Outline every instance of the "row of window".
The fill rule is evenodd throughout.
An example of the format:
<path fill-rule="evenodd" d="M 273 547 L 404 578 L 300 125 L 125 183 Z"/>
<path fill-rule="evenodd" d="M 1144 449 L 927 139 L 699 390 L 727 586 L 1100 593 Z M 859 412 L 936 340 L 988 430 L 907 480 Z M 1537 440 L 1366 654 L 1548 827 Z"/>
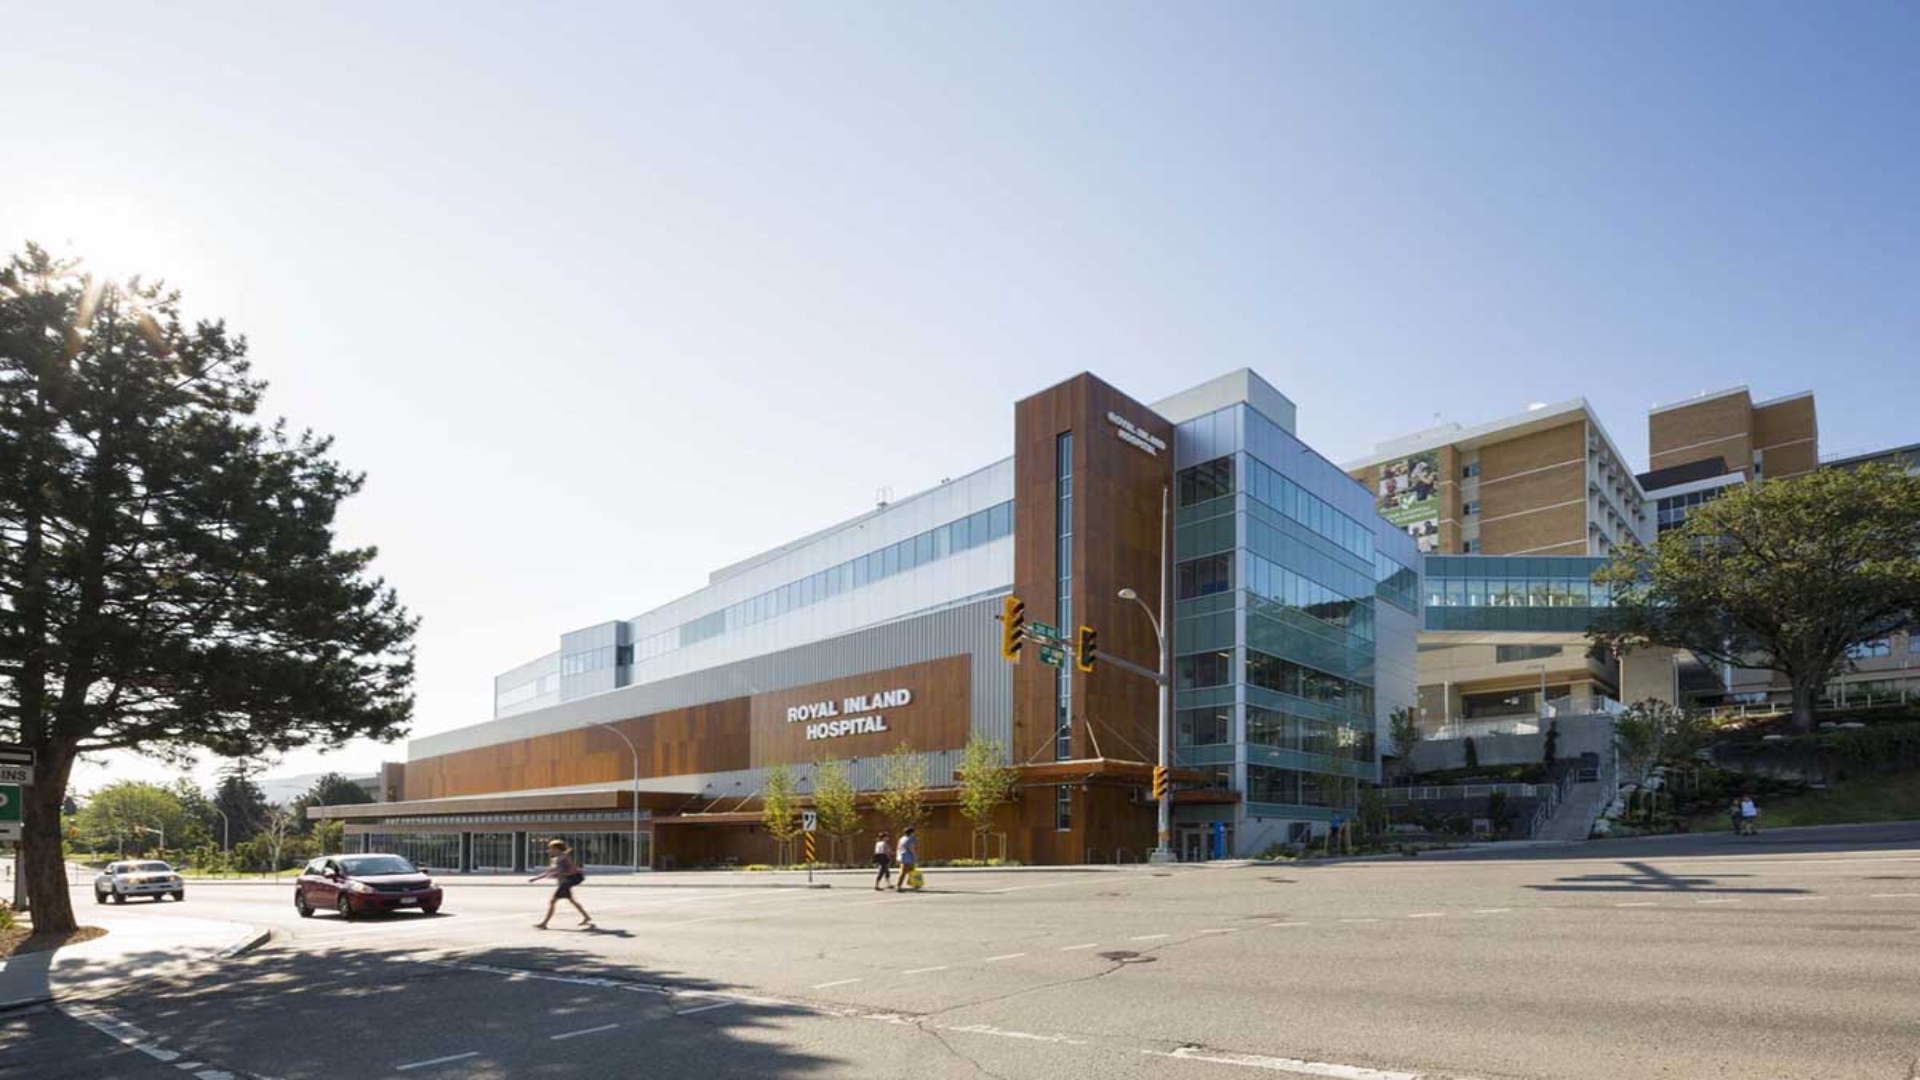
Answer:
<path fill-rule="evenodd" d="M 1286 694 L 1366 717 L 1373 715 L 1373 692 L 1371 687 L 1248 648 L 1246 652 L 1246 682 L 1269 691 Z M 1175 685 L 1179 691 L 1226 685 L 1232 681 L 1232 659 L 1229 651 L 1215 650 L 1181 656 L 1176 659 Z"/>
<path fill-rule="evenodd" d="M 1297 609 L 1332 626 L 1348 631 L 1365 640 L 1373 640 L 1373 612 L 1369 599 L 1344 596 L 1337 591 L 1257 555 L 1248 555 L 1248 587 L 1256 595 Z"/>
<path fill-rule="evenodd" d="M 1372 561 L 1374 554 L 1374 533 L 1368 526 L 1342 512 L 1255 457 L 1246 456 L 1247 494 L 1364 560 Z M 1180 507 L 1186 507 L 1235 493 L 1235 456 L 1226 456 L 1181 470 L 1176 480 Z"/>
<path fill-rule="evenodd" d="M 1249 704 L 1246 709 L 1246 743 L 1360 761 L 1374 761 L 1374 734 L 1370 730 L 1330 720 L 1302 717 Z M 1177 710 L 1175 717 L 1176 746 L 1187 747 L 1230 744 L 1234 741 L 1231 705 Z"/>
<path fill-rule="evenodd" d="M 632 646 L 607 646 L 563 655 L 561 659 L 561 675 L 575 675 L 630 665 L 632 661 Z"/>
<path fill-rule="evenodd" d="M 1293 481 L 1256 458 L 1248 457 L 1248 492 L 1250 496 L 1272 507 L 1368 563 L 1374 561 L 1374 530 L 1302 488 Z"/>
<path fill-rule="evenodd" d="M 1663 533 L 1682 526 L 1695 508 L 1713 500 L 1725 492 L 1726 488 L 1713 488 L 1705 490 L 1658 498 L 1656 509 L 1657 531 Z"/>
<path fill-rule="evenodd" d="M 841 594 L 1010 535 L 1013 527 L 1011 502 L 1005 502 L 760 594 L 638 642 L 638 659 L 646 660 L 691 644 L 763 622 Z"/>
<path fill-rule="evenodd" d="M 1245 794 L 1247 802 L 1296 806 L 1345 808 L 1358 805 L 1359 783 L 1355 778 L 1250 764 L 1247 768 L 1247 789 Z"/>
<path fill-rule="evenodd" d="M 1297 697 L 1371 719 L 1374 712 L 1373 689 L 1362 684 L 1248 648 L 1246 680 L 1252 686 Z"/>
<path fill-rule="evenodd" d="M 1376 552 L 1374 560 L 1375 566 L 1376 596 L 1412 614 L 1417 614 L 1418 600 L 1419 575 L 1415 570 L 1401 564 L 1383 552 Z"/>
<path fill-rule="evenodd" d="M 1611 607 L 1611 598 L 1608 587 L 1582 579 L 1514 579 L 1456 578 L 1444 579 L 1428 577 L 1427 590 L 1427 607 Z"/>
<path fill-rule="evenodd" d="M 1888 657 L 1894 653 L 1892 638 L 1882 637 L 1848 647 L 1847 656 L 1853 659 L 1864 659 Z M 1909 635 L 1907 642 L 1907 652 L 1920 654 L 1920 631 Z"/>

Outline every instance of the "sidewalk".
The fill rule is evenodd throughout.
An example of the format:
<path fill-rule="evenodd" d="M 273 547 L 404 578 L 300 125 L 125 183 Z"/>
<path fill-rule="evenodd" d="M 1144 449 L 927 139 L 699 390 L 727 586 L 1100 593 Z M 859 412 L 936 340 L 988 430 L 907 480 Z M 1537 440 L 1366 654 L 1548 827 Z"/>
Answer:
<path fill-rule="evenodd" d="M 733 870 L 697 871 L 635 871 L 588 867 L 589 882 L 595 887 L 690 888 L 805 888 L 808 876 L 805 870 L 755 871 Z M 1143 863 L 1048 866 L 985 867 L 926 867 L 927 874 L 1111 873 L 1155 869 Z M 490 887 L 525 886 L 535 870 L 525 874 L 461 873 L 429 869 L 436 881 L 445 885 Z M 285 885 L 290 891 L 294 878 L 236 877 L 232 878 L 186 878 L 189 889 L 227 885 Z M 812 873 L 816 882 L 824 880 L 872 878 L 875 872 L 872 866 L 816 870 Z"/>
<path fill-rule="evenodd" d="M 146 917 L 134 918 L 98 910 L 81 912 L 81 924 L 99 926 L 109 931 L 105 936 L 50 952 L 29 953 L 0 960 L 0 1012 L 60 998 L 84 997 L 92 991 L 161 969 L 214 959 L 229 950 L 247 947 L 264 937 L 264 932 L 244 923 L 141 913 Z"/>

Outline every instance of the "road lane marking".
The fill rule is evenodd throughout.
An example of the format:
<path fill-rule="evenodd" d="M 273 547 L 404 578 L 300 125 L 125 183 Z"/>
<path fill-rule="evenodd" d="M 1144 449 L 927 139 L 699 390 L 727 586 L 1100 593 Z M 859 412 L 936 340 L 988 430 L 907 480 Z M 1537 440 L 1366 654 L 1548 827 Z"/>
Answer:
<path fill-rule="evenodd" d="M 1076 951 L 1097 948 L 1100 943 L 1094 942 L 1058 948 L 1056 951 Z"/>
<path fill-rule="evenodd" d="M 1657 902 L 1647 901 L 1642 902 L 1625 902 L 1617 903 L 1613 906 L 1624 908 L 1650 907 L 1657 906 Z"/>
<path fill-rule="evenodd" d="M 562 1040 L 590 1034 L 612 1030 L 619 1027 L 619 1023 L 611 1023 L 600 1026 L 549 1036 L 550 1040 Z"/>
<path fill-rule="evenodd" d="M 1337 920 L 1342 923 L 1353 924 L 1376 923 L 1380 921 L 1378 918 L 1348 918 Z"/>
<path fill-rule="evenodd" d="M 849 978 L 812 985 L 811 989 L 824 989 L 861 982 L 862 978 Z"/>
<path fill-rule="evenodd" d="M 1290 921 L 1288 922 L 1275 922 L 1268 924 L 1271 927 L 1297 927 L 1311 925 L 1306 922 Z"/>
<path fill-rule="evenodd" d="M 984 1024 L 945 1027 L 944 1030 L 961 1033 L 987 1035 L 1004 1038 L 1082 1046 L 1088 1045 L 1086 1041 L 1062 1035 L 1044 1035 L 997 1028 Z"/>
<path fill-rule="evenodd" d="M 949 965 L 934 966 L 907 970 L 902 972 L 903 975 L 913 975 L 940 971 L 949 970 Z"/>
<path fill-rule="evenodd" d="M 732 1006 L 740 1003 L 733 1000 L 727 1000 L 694 1008 L 676 1011 L 677 1016 L 687 1016 Z"/>
<path fill-rule="evenodd" d="M 1209 928 L 1197 931 L 1202 934 L 1222 934 L 1236 932 L 1237 928 Z"/>
<path fill-rule="evenodd" d="M 151 1040 L 150 1033 L 123 1021 L 100 1009 L 89 1006 L 63 1006 L 58 1008 L 71 1018 L 80 1021 L 123 1044 L 138 1050 L 164 1063 L 173 1063 L 182 1056 L 179 1052 L 162 1048 Z"/>
<path fill-rule="evenodd" d="M 1729 904 L 1740 903 L 1741 899 L 1729 898 L 1722 899 L 1709 899 L 1697 900 L 1696 903 L 1705 905 L 1720 904 Z"/>
<path fill-rule="evenodd" d="M 1143 1050 L 1148 1055 L 1218 1064 L 1227 1064 L 1279 1072 L 1352 1080 L 1421 1080 L 1420 1075 L 1415 1073 L 1381 1070 L 1349 1065 L 1258 1055 L 1212 1051 L 1189 1047 L 1182 1047 L 1169 1052 Z"/>
<path fill-rule="evenodd" d="M 418 1068 L 422 1068 L 478 1056 L 479 1051 L 470 1051 L 462 1053 L 403 1064 L 395 1066 L 395 1071 L 407 1071 Z"/>
<path fill-rule="evenodd" d="M 1426 912 L 1422 913 L 1417 913 L 1409 914 L 1406 918 L 1415 919 L 1436 918 L 1445 916 L 1446 912 Z"/>
<path fill-rule="evenodd" d="M 1495 909 L 1474 909 L 1473 914 L 1488 914 L 1509 913 L 1513 910 L 1509 908 L 1497 908 Z"/>
<path fill-rule="evenodd" d="M 1136 936 L 1129 939 L 1133 941 L 1143 941 L 1164 939 L 1170 937 L 1170 934 L 1162 933 L 1157 934 L 1151 934 Z"/>
<path fill-rule="evenodd" d="M 1920 897 L 1920 893 L 1884 893 L 1880 894 L 1871 894 L 1871 898 L 1909 898 Z"/>
<path fill-rule="evenodd" d="M 1015 952 L 1017 953 L 1004 954 L 988 958 L 984 962 L 988 963 L 997 962 L 1027 956 L 1028 954 L 1024 952 Z"/>
<path fill-rule="evenodd" d="M 1829 897 L 1821 895 L 1813 895 L 1811 896 L 1792 896 L 1779 898 L 1783 902 L 1796 902 L 1819 901 L 1829 899 Z"/>

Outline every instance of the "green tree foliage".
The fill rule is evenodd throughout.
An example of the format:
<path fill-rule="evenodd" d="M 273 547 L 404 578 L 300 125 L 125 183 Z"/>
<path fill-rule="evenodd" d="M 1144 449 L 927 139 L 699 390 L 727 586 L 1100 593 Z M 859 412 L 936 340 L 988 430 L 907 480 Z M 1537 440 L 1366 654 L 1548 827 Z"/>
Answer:
<path fill-rule="evenodd" d="M 997 741 L 973 736 L 964 748 L 959 783 L 960 812 L 968 820 L 976 834 L 984 834 L 991 830 L 1000 807 L 1009 802 L 1013 797 L 1016 772 L 1006 759 L 1006 748 Z"/>
<path fill-rule="evenodd" d="M 857 805 L 857 794 L 848 764 L 843 761 L 831 760 L 816 764 L 813 796 L 814 808 L 818 817 L 818 829 L 831 840 L 843 844 L 860 829 L 860 817 Z"/>
<path fill-rule="evenodd" d="M 189 828 L 196 825 L 173 790 L 160 785 L 138 781 L 120 781 L 101 788 L 91 794 L 75 820 L 82 844 L 94 850 L 140 855 L 161 849 L 161 837 L 145 830 L 154 829 L 164 831 L 167 848 L 185 848 L 204 841 L 204 833 Z"/>
<path fill-rule="evenodd" d="M 881 788 L 876 799 L 876 809 L 889 824 L 897 836 L 907 828 L 923 825 L 928 815 L 925 805 L 925 795 L 928 784 L 929 764 L 926 755 L 914 750 L 910 743 L 903 741 L 895 750 L 884 757 L 881 764 Z"/>
<path fill-rule="evenodd" d="M 1686 649 L 1702 657 L 1735 666 L 1779 672 L 1791 684 L 1793 726 L 1802 733 L 1813 729 L 1815 703 L 1822 686 L 1843 668 L 1850 647 L 1910 624 L 1920 609 L 1920 479 L 1891 466 L 1868 466 L 1739 486 L 1693 511 L 1683 527 L 1661 535 L 1653 548 L 1622 547 L 1594 578 L 1614 590 L 1614 605 L 1607 618 L 1589 633 L 1596 645 L 1615 651 L 1651 646 Z"/>
<path fill-rule="evenodd" d="M 1419 740 L 1419 733 L 1415 718 L 1415 711 L 1410 707 L 1401 707 L 1393 710 L 1389 718 L 1389 734 L 1394 747 L 1394 754 L 1403 759 L 1409 756 L 1413 747 Z"/>
<path fill-rule="evenodd" d="M 1658 700 L 1648 699 L 1629 706 L 1616 720 L 1615 736 L 1621 762 L 1630 780 L 1645 783 L 1654 766 L 1664 761 L 1678 761 L 1690 758 L 1704 743 L 1710 734 L 1710 729 L 1701 715 Z"/>
<path fill-rule="evenodd" d="M 231 844 L 237 845 L 255 837 L 267 820 L 271 809 L 262 791 L 252 778 L 250 762 L 242 761 L 233 764 L 222 776 L 211 805 L 227 816 L 224 824 L 230 826 Z"/>
<path fill-rule="evenodd" d="M 31 246 L 0 268 L 0 720 L 0 740 L 23 742 L 38 754 L 38 782 L 26 791 L 23 855 L 37 927 L 58 932 L 75 926 L 60 860 L 59 812 L 74 761 L 83 752 L 123 749 L 179 760 L 201 750 L 232 756 L 401 736 L 411 715 L 414 620 L 371 569 L 374 550 L 335 546 L 335 512 L 364 482 L 331 459 L 328 439 L 255 418 L 265 386 L 249 376 L 246 342 L 218 322 L 184 322 L 177 293 L 138 281 L 112 284 Z"/>
<path fill-rule="evenodd" d="M 293 801 L 289 808 L 294 816 L 295 828 L 303 834 L 311 833 L 317 823 L 308 817 L 307 809 L 314 806 L 359 805 L 375 802 L 370 793 L 359 784 L 334 771 L 317 778 L 307 791 Z"/>
<path fill-rule="evenodd" d="M 800 829 L 797 818 L 798 802 L 796 779 L 789 767 L 782 764 L 769 768 L 762 794 L 762 822 L 768 833 L 777 843 L 784 845 L 791 841 Z"/>

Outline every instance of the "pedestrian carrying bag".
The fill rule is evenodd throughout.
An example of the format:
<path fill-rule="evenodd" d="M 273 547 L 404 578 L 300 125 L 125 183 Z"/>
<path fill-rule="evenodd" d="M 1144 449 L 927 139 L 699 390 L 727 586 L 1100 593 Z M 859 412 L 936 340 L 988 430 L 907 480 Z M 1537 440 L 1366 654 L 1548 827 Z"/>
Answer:
<path fill-rule="evenodd" d="M 924 877 L 920 869 L 917 866 L 907 871 L 906 878 L 906 884 L 909 888 L 917 890 L 921 889 L 924 884 Z"/>

